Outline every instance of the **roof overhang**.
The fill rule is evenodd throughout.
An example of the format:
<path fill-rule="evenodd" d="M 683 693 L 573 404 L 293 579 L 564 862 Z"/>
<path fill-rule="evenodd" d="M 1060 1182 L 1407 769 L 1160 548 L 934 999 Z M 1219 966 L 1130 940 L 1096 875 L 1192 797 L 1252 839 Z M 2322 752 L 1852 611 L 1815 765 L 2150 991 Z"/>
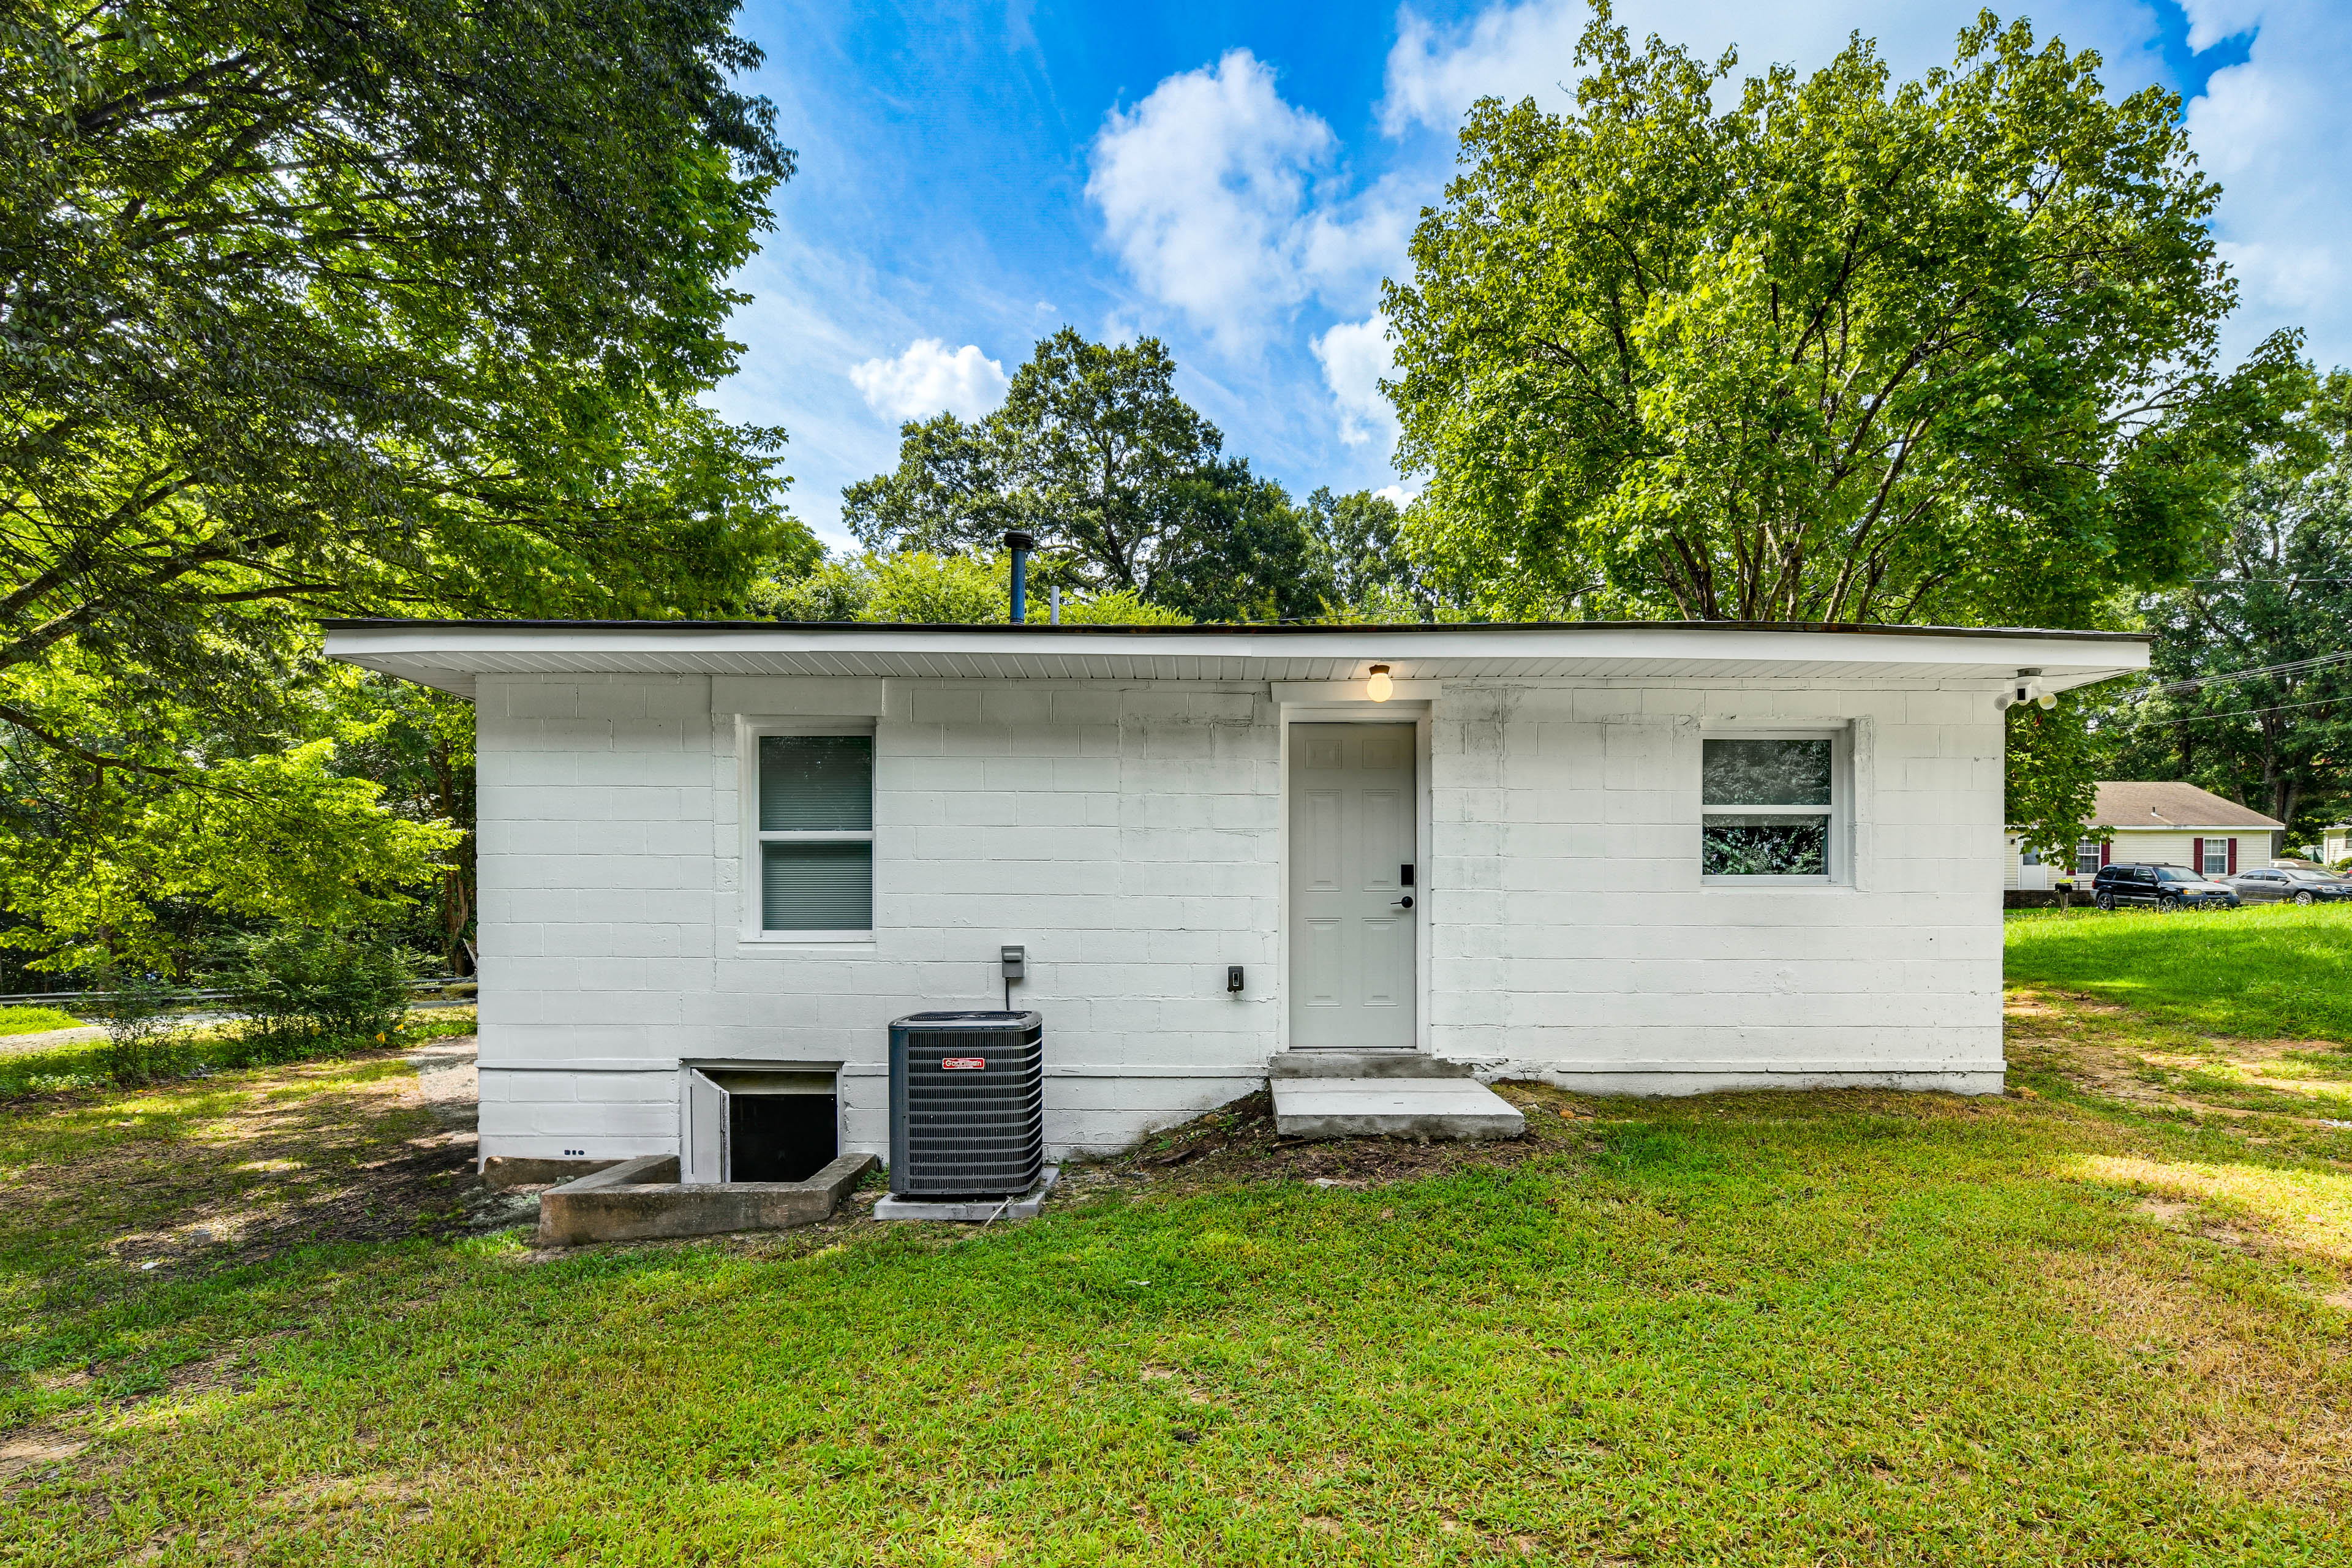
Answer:
<path fill-rule="evenodd" d="M 1637 622 L 1378 626 L 909 626 L 853 623 L 429 621 L 343 620 L 325 622 L 330 657 L 469 698 L 479 674 L 680 674 L 1051 680 L 1088 679 L 1309 682 L 1360 680 L 1383 662 L 1397 680 L 1535 679 L 1801 679 L 1986 689 L 2037 669 L 2042 689 L 2063 690 L 2146 669 L 2150 638 L 2143 635 L 2075 631 L 1717 622 Z"/>

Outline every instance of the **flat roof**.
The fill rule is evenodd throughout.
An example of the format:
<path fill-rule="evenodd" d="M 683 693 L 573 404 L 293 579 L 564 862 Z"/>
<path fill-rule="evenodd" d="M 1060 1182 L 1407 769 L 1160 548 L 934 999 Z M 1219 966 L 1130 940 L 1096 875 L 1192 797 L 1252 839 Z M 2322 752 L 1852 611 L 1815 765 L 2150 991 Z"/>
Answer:
<path fill-rule="evenodd" d="M 329 656 L 469 698 L 478 674 L 717 674 L 997 679 L 1114 679 L 1309 682 L 1361 679 L 1374 662 L 1389 664 L 1396 679 L 1789 679 L 1898 681 L 1910 686 L 1992 686 L 2035 668 L 2047 689 L 2063 689 L 2146 669 L 2151 637 L 2146 634 L 2051 629 L 1715 621 L 1128 626 L 965 625 L 773 622 L 332 619 L 325 622 Z"/>

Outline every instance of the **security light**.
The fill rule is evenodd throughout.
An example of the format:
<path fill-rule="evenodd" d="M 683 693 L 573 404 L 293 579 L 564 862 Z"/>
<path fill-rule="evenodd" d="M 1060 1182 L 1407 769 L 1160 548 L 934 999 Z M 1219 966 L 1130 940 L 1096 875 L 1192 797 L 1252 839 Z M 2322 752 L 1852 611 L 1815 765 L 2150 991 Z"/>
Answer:
<path fill-rule="evenodd" d="M 1370 667 L 1370 678 L 1367 684 L 1367 693 L 1372 701 L 1384 702 L 1390 700 L 1393 691 L 1393 683 L 1390 674 L 1391 667 L 1386 664 L 1375 664 Z"/>

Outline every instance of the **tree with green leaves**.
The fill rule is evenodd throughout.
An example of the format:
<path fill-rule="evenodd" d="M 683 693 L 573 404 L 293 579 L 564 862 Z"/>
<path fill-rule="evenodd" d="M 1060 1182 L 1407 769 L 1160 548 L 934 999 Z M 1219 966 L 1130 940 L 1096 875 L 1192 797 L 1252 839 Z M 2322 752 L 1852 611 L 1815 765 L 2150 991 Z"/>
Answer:
<path fill-rule="evenodd" d="M 268 0 L 32 0 L 0 21 L 0 816 L 10 834 L 6 897 L 77 953 L 139 924 L 130 903 L 173 887 L 236 903 L 242 895 L 193 857 L 226 851 L 237 812 L 271 821 L 270 843 L 315 858 L 286 871 L 287 887 L 385 886 L 415 872 L 431 833 L 371 834 L 289 697 L 315 647 L 306 619 L 331 614 L 688 615 L 733 607 L 766 563 L 817 556 L 815 542 L 777 507 L 779 431 L 726 424 L 698 400 L 734 363 L 725 277 L 748 257 L 792 155 L 776 143 L 769 105 L 730 86 L 760 55 L 729 30 L 734 0 L 572 0 L 552 9 L 407 0 L 289 6 Z M 39 858 L 121 853 L 120 873 L 91 871 L 106 910 L 73 913 Z"/>
<path fill-rule="evenodd" d="M 2033 703 L 2012 706 L 2007 712 L 2005 774 L 2005 816 L 2010 831 L 2019 837 L 2021 849 L 2053 862 L 2069 865 L 2080 842 L 2110 837 L 2109 830 L 2088 826 L 2105 757 L 2098 737 L 2088 725 L 2096 709 L 2084 693 L 2068 693 L 2048 710 Z"/>
<path fill-rule="evenodd" d="M 1421 566 L 1408 554 L 1403 538 L 1403 510 L 1389 497 L 1364 489 L 1340 496 L 1326 486 L 1312 492 L 1304 510 L 1331 596 L 1329 613 L 1371 620 L 1425 620 L 1436 617 L 1439 606 Z"/>
<path fill-rule="evenodd" d="M 750 599 L 753 612 L 786 621 L 971 625 L 1008 623 L 1010 619 L 1010 557 L 1002 551 L 987 556 L 902 550 L 830 559 L 809 571 L 757 585 Z M 1069 625 L 1159 625 L 1185 623 L 1191 618 L 1177 611 L 1144 600 L 1132 589 L 1070 592 L 1061 601 L 1061 621 Z M 1048 601 L 1033 580 L 1028 614 L 1033 624 L 1046 621 Z"/>
<path fill-rule="evenodd" d="M 1312 614 L 1320 592 L 1309 532 L 1279 486 L 1252 476 L 1246 461 L 1223 456 L 1222 435 L 1174 390 L 1175 362 L 1159 339 L 1144 338 L 1125 345 L 1095 343 L 1067 326 L 1039 342 L 996 411 L 969 423 L 950 413 L 903 426 L 899 467 L 845 489 L 843 520 L 867 548 L 950 553 L 993 551 L 1008 531 L 1025 530 L 1036 540 L 1039 582 L 1135 594 L 1202 620 L 1262 619 Z"/>
<path fill-rule="evenodd" d="M 2177 97 L 2153 88 L 2113 100 L 2098 78 L 2099 58 L 1985 16 L 1960 35 L 1955 65 L 1900 85 L 1861 37 L 1810 78 L 1776 67 L 1717 107 L 1737 59 L 1706 63 L 1653 37 L 1639 50 L 1602 6 L 1582 39 L 1573 112 L 1482 100 L 1462 132 L 1463 172 L 1415 232 L 1411 281 L 1388 287 L 1403 469 L 1430 475 L 1412 524 L 1416 553 L 1492 611 L 1807 621 L 2079 622 L 2114 591 L 2178 582 L 2200 561 L 2247 440 L 2269 428 L 2295 370 L 2291 335 L 2274 336 L 2235 373 L 2219 367 L 2216 332 L 2233 299 L 2208 226 L 2218 190 L 2194 169 Z"/>
<path fill-rule="evenodd" d="M 438 953 L 453 973 L 469 974 L 475 967 L 475 930 L 478 907 L 474 829 L 477 819 L 476 722 L 473 704 L 460 698 L 373 672 L 340 666 L 321 672 L 311 683 L 340 742 L 332 771 L 379 785 L 381 809 L 414 824 L 451 824 L 460 834 L 442 852 L 439 867 L 400 934 L 406 947 Z"/>
<path fill-rule="evenodd" d="M 2183 779 L 2274 816 L 2303 837 L 2340 817 L 2352 795 L 2352 375 L 2339 370 L 2317 389 L 2305 413 L 2243 469 L 2223 509 L 2228 526 L 2195 580 L 2173 591 L 2145 597 L 2139 609 L 2157 638 L 2149 671 L 2157 688 L 2115 705 L 2102 721 L 2114 776 Z"/>

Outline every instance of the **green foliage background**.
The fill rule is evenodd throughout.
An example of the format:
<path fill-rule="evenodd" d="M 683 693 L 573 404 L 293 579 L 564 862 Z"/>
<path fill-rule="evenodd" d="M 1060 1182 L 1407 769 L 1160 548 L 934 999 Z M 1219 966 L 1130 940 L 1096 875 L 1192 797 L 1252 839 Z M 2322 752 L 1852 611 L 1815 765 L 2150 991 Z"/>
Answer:
<path fill-rule="evenodd" d="M 751 254 L 793 155 L 775 142 L 772 107 L 730 85 L 760 54 L 730 30 L 732 0 L 582 0 L 523 9 L 425 0 L 290 7 L 267 0 L 106 0 L 72 7 L 37 0 L 0 17 L 0 895 L 16 921 L 4 939 L 65 968 L 121 957 L 184 967 L 190 930 L 221 921 L 340 925 L 387 918 L 420 886 L 434 889 L 445 949 L 465 931 L 464 749 L 446 709 L 322 671 L 310 617 L 342 615 L 693 616 L 736 611 L 755 578 L 818 547 L 779 506 L 781 431 L 724 423 L 698 397 L 735 365 L 726 279 Z"/>
<path fill-rule="evenodd" d="M 2074 626 L 2114 590 L 2176 583 L 2194 569 L 2237 461 L 2296 390 L 2293 337 L 2273 337 L 2235 373 L 2218 368 L 2215 333 L 2234 296 L 2207 226 L 2217 191 L 2191 162 L 2177 100 L 2156 89 L 2111 99 L 2097 59 L 1986 16 L 1962 34 L 1953 67 L 1900 85 L 1862 38 L 1809 79 L 1775 66 L 1717 106 L 1736 58 L 1706 63 L 1654 38 L 1640 50 L 1602 6 L 1582 40 L 1574 112 L 1482 100 L 1462 132 L 1462 173 L 1415 232 L 1412 279 L 1385 290 L 1396 348 L 1401 468 L 1430 475 L 1410 538 L 1439 581 L 1492 615 Z"/>

